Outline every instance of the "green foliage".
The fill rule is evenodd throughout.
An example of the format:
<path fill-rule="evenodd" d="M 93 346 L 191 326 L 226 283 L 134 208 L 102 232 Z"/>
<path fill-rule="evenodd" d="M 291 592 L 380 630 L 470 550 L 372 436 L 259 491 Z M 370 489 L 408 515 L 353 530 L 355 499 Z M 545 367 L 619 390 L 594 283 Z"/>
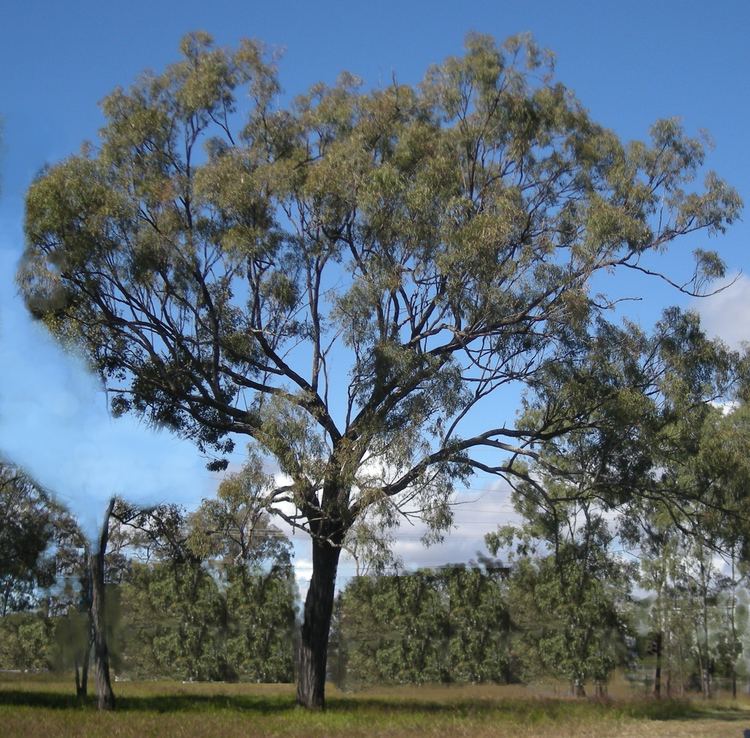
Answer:
<path fill-rule="evenodd" d="M 586 561 L 584 552 L 574 544 L 563 545 L 556 554 L 542 558 L 523 557 L 514 569 L 509 586 L 509 607 L 519 632 L 517 648 L 523 667 L 524 680 L 553 676 L 567 680 L 579 691 L 589 681 L 605 686 L 615 668 L 624 663 L 626 654 L 626 637 L 630 630 L 624 613 L 629 582 L 605 550 L 594 553 Z"/>
<path fill-rule="evenodd" d="M 122 616 L 120 636 L 122 672 L 135 677 L 170 677 L 191 680 L 245 680 L 271 682 L 291 680 L 293 671 L 293 632 L 296 619 L 292 571 L 251 572 L 238 568 L 221 575 L 197 562 L 176 567 L 167 561 L 151 565 L 134 564 L 130 578 L 120 589 Z"/>
<path fill-rule="evenodd" d="M 436 570 L 422 570 L 409 574 L 373 577 L 361 576 L 351 580 L 338 599 L 333 635 L 332 668 L 339 683 L 349 687 L 373 684 L 414 684 L 444 682 L 471 683 L 509 681 L 516 677 L 511 660 L 510 647 L 511 625 L 503 586 L 496 576 L 476 566 L 466 567 L 462 565 Z"/>
<path fill-rule="evenodd" d="M 289 540 L 270 524 L 260 499 L 269 481 L 252 457 L 239 473 L 227 475 L 221 484 L 216 498 L 204 500 L 197 510 L 188 516 L 178 508 L 167 506 L 146 511 L 119 511 L 118 529 L 134 553 L 149 551 L 153 561 L 146 563 L 130 562 L 118 592 L 121 609 L 122 670 L 135 676 L 165 676 L 193 680 L 221 680 L 288 681 L 292 678 L 296 593 Z"/>
<path fill-rule="evenodd" d="M 99 143 L 41 173 L 26 195 L 26 252 L 17 278 L 30 310 L 60 339 L 81 349 L 112 390 L 114 412 L 135 412 L 218 453 L 213 469 L 224 465 L 235 434 L 249 436 L 290 480 L 265 492 L 265 509 L 307 529 L 321 554 L 309 591 L 303 642 L 322 706 L 326 641 L 338 553 L 352 527 L 368 510 L 416 504 L 435 537 L 451 525 L 450 494 L 478 469 L 525 479 L 523 463 L 537 458 L 534 444 L 579 430 L 584 437 L 601 402 L 615 391 L 621 412 L 633 414 L 639 389 L 623 355 L 611 368 L 603 354 L 592 377 L 580 360 L 608 345 L 606 335 L 638 333 L 608 325 L 603 316 L 613 300 L 589 294 L 596 275 L 619 270 L 654 276 L 651 258 L 685 235 L 720 233 L 740 215 L 741 199 L 712 172 L 700 186 L 695 180 L 704 163 L 704 147 L 673 119 L 656 122 L 647 142 L 625 143 L 591 119 L 569 89 L 553 80 L 550 59 L 525 35 L 499 45 L 483 34 L 467 36 L 465 54 L 430 69 L 419 86 L 395 85 L 363 91 L 354 75 L 344 73 L 332 87 L 320 84 L 283 106 L 273 57 L 257 42 L 244 41 L 236 51 L 215 48 L 207 33 L 186 36 L 180 61 L 105 98 Z M 483 429 L 472 428 L 469 418 L 494 417 L 493 404 L 510 384 L 527 388 L 532 406 L 515 428 L 491 422 Z M 717 255 L 699 247 L 695 272 L 676 287 L 695 295 L 725 270 Z M 617 461 L 634 477 L 644 460 L 640 453 L 629 466 L 627 444 Z M 487 463 L 487 450 L 506 456 Z M 623 475 L 617 494 L 630 494 Z M 613 419 L 610 437 L 623 439 Z"/>
<path fill-rule="evenodd" d="M 74 669 L 83 665 L 89 652 L 91 644 L 91 626 L 88 612 L 71 608 L 68 613 L 55 617 L 52 621 L 54 628 L 54 639 L 52 643 L 52 667 L 57 671 Z"/>
<path fill-rule="evenodd" d="M 288 561 L 265 572 L 260 570 L 250 573 L 244 568 L 235 568 L 227 574 L 226 603 L 228 618 L 225 646 L 226 658 L 234 672 L 244 679 L 261 682 L 285 682 L 292 681 L 294 669 L 294 648 L 296 641 L 296 607 L 297 591 L 292 568 Z"/>
<path fill-rule="evenodd" d="M 568 680 L 578 694 L 583 693 L 585 683 L 593 680 L 601 689 L 616 666 L 624 663 L 629 626 L 626 614 L 633 572 L 610 551 L 613 537 L 601 503 L 590 489 L 572 486 L 563 475 L 556 479 L 549 472 L 540 482 L 532 479 L 518 487 L 514 494 L 515 507 L 525 520 L 520 527 L 507 526 L 485 537 L 493 555 L 502 549 L 513 563 L 508 588 L 508 607 L 518 631 L 516 646 L 526 680 L 552 675 Z M 569 472 L 582 457 L 559 458 Z"/>
<path fill-rule="evenodd" d="M 0 669 L 11 670 L 25 670 L 36 671 L 48 669 L 52 662 L 53 656 L 52 649 L 53 627 L 49 620 L 38 613 L 14 613 L 0 618 Z"/>
<path fill-rule="evenodd" d="M 152 566 L 134 565 L 130 582 L 124 584 L 122 589 L 124 640 L 123 665 L 126 672 L 142 676 L 161 675 L 196 680 L 223 679 L 227 676 L 224 666 L 222 634 L 225 613 L 216 583 L 200 565 L 173 567 L 166 562 Z"/>
<path fill-rule="evenodd" d="M 34 482 L 18 468 L 0 461 L 0 615 L 29 608 L 36 604 L 40 590 L 54 583 L 56 571 L 56 561 L 49 551 L 54 544 L 60 544 L 60 524 L 64 525 L 64 514 Z"/>
<path fill-rule="evenodd" d="M 686 233 L 721 231 L 739 216 L 738 195 L 711 173 L 700 190 L 693 181 L 704 162 L 704 147 L 673 119 L 654 124 L 650 141 L 626 144 L 594 122 L 568 89 L 553 81 L 550 58 L 526 35 L 499 44 L 480 34 L 467 37 L 465 54 L 430 69 L 420 86 L 395 85 L 364 92 L 358 79 L 344 72 L 334 86 L 318 84 L 282 108 L 274 57 L 258 42 L 244 41 L 235 52 L 215 47 L 207 33 L 195 33 L 182 40 L 182 61 L 110 94 L 102 104 L 105 121 L 98 144 L 41 173 L 26 197 L 26 254 L 18 279 L 31 310 L 61 339 L 82 347 L 99 373 L 123 390 L 112 399 L 117 412 L 135 411 L 225 454 L 233 432 L 253 437 L 292 479 L 294 501 L 315 535 L 343 534 L 369 503 L 408 490 L 425 496 L 425 509 L 439 510 L 453 483 L 477 467 L 471 451 L 515 435 L 502 428 L 462 440 L 460 420 L 512 380 L 531 384 L 582 339 L 608 302 L 588 295 L 592 275 L 616 268 L 650 272 L 640 261 Z M 681 288 L 691 293 L 724 271 L 718 256 L 700 248 L 696 274 Z M 437 513 L 431 523 L 444 528 L 451 517 Z M 529 439 L 549 429 L 526 424 Z"/>

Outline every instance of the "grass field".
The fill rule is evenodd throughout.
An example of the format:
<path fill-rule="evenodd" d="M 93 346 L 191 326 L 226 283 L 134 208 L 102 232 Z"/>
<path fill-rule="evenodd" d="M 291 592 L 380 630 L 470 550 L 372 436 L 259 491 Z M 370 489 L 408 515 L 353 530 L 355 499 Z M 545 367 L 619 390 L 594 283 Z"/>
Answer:
<path fill-rule="evenodd" d="M 495 686 L 379 688 L 346 695 L 331 687 L 328 693 L 328 709 L 323 713 L 309 713 L 294 707 L 294 689 L 289 685 L 187 684 L 176 682 L 128 682 L 115 684 L 118 701 L 117 713 L 99 714 L 93 705 L 78 705 L 72 695 L 72 680 L 15 676 L 0 680 L 0 735 L 7 737 L 69 737 L 135 738 L 180 736 L 193 737 L 275 736 L 300 738 L 358 736 L 419 736 L 461 738 L 465 736 L 525 738 L 535 736 L 562 738 L 605 736 L 713 737 L 750 736 L 750 700 L 713 700 L 655 701 L 623 694 L 609 701 L 577 700 L 553 695 L 551 689 Z"/>

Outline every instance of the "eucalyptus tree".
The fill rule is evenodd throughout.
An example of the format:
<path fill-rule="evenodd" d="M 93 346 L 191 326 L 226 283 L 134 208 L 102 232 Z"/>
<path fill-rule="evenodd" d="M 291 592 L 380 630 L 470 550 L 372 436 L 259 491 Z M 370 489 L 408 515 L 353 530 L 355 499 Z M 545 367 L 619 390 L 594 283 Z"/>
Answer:
<path fill-rule="evenodd" d="M 733 700 L 737 698 L 737 688 L 738 672 L 742 665 L 741 659 L 744 651 L 749 620 L 746 564 L 741 560 L 736 546 L 731 546 L 728 555 L 728 570 L 721 579 L 719 586 L 719 595 L 718 602 L 720 630 L 716 650 L 718 663 L 729 676 Z"/>
<path fill-rule="evenodd" d="M 508 589 L 508 606 L 519 635 L 519 654 L 527 676 L 553 674 L 568 680 L 574 696 L 585 696 L 586 681 L 593 680 L 600 695 L 605 693 L 610 674 L 623 658 L 628 625 L 624 616 L 631 586 L 629 567 L 615 556 L 612 550 L 613 533 L 601 506 L 590 496 L 577 492 L 573 495 L 560 484 L 546 484 L 543 500 L 537 493 L 537 486 L 520 485 L 522 497 L 516 497 L 517 508 L 526 519 L 521 526 L 506 526 L 485 537 L 492 554 L 504 549 L 512 565 Z"/>
<path fill-rule="evenodd" d="M 270 523 L 258 500 L 268 478 L 258 469 L 250 465 L 224 479 L 215 498 L 206 499 L 192 514 L 170 504 L 143 510 L 118 510 L 119 532 L 132 558 L 120 590 L 122 649 L 122 662 L 125 672 L 142 677 L 167 676 L 186 679 L 289 681 L 293 674 L 296 587 L 288 539 Z"/>
<path fill-rule="evenodd" d="M 219 486 L 216 498 L 206 499 L 188 521 L 190 529 L 189 545 L 219 576 L 226 613 L 225 659 L 239 675 L 259 681 L 282 681 L 290 679 L 293 672 L 293 647 L 297 613 L 295 605 L 298 596 L 292 563 L 291 543 L 281 530 L 273 524 L 265 507 L 265 496 L 273 484 L 272 478 L 263 472 L 260 459 L 253 453 L 239 472 L 228 475 Z"/>
<path fill-rule="evenodd" d="M 656 613 L 660 611 L 662 577 L 657 576 L 666 565 L 680 572 L 681 590 L 678 595 L 677 609 L 689 615 L 693 629 L 691 650 L 697 662 L 697 671 L 704 696 L 711 697 L 712 677 L 718 654 L 732 681 L 732 690 L 736 692 L 737 663 L 742 650 L 742 639 L 737 625 L 745 616 L 742 598 L 743 561 L 747 547 L 750 516 L 748 506 L 750 419 L 746 401 L 708 405 L 671 425 L 668 435 L 667 454 L 663 454 L 658 488 L 676 489 L 681 492 L 682 505 L 677 511 L 652 502 L 646 506 L 650 523 L 643 526 L 642 547 L 653 559 L 644 563 L 656 593 Z M 721 635 L 716 643 L 717 626 Z M 747 390 L 743 386 L 740 396 Z"/>
<path fill-rule="evenodd" d="M 287 105 L 281 95 L 273 56 L 258 42 L 244 41 L 235 52 L 214 48 L 206 33 L 185 37 L 181 61 L 110 95 L 101 103 L 105 119 L 98 143 L 41 173 L 27 194 L 26 251 L 18 279 L 30 310 L 63 341 L 84 351 L 107 383 L 116 413 L 138 412 L 218 453 L 217 467 L 237 436 L 250 437 L 287 478 L 266 496 L 267 509 L 311 534 L 313 567 L 301 635 L 298 702 L 313 707 L 323 706 L 328 635 L 339 554 L 353 523 L 373 505 L 395 523 L 397 505 L 410 504 L 435 528 L 450 525 L 449 499 L 455 484 L 478 470 L 511 470 L 503 454 L 523 453 L 532 441 L 552 432 L 547 425 L 519 428 L 500 420 L 505 387 L 531 380 L 542 367 L 563 357 L 614 298 L 589 293 L 593 276 L 621 269 L 643 277 L 659 271 L 654 255 L 683 237 L 722 232 L 741 210 L 738 195 L 713 173 L 701 186 L 694 181 L 704 162 L 704 148 L 672 119 L 654 124 L 649 142 L 626 143 L 594 121 L 566 87 L 554 81 L 548 58 L 527 37 L 512 38 L 502 47 L 486 36 L 468 36 L 465 55 L 431 68 L 418 86 L 395 83 L 366 91 L 346 72 L 332 87 L 319 83 Z M 693 294 L 724 269 L 714 253 L 696 247 L 697 270 L 675 286 Z M 567 425 L 556 417 L 555 434 Z"/>
<path fill-rule="evenodd" d="M 506 598 L 505 569 L 499 569 L 494 562 L 486 560 L 483 565 L 451 565 L 435 570 L 419 570 L 409 573 L 354 577 L 337 599 L 336 626 L 332 640 L 336 678 L 339 685 L 399 684 L 439 682 L 477 683 L 486 682 L 509 682 L 517 678 L 512 650 L 513 625 Z"/>
<path fill-rule="evenodd" d="M 701 447 L 711 420 L 721 415 L 713 403 L 733 397 L 741 390 L 744 366 L 740 356 L 702 334 L 696 315 L 668 309 L 650 337 L 634 325 L 615 326 L 602 322 L 562 361 L 542 369 L 533 381 L 537 391 L 527 401 L 519 425 L 535 427 L 552 413 L 566 418 L 585 407 L 581 426 L 537 443 L 531 460 L 519 464 L 505 477 L 513 489 L 514 505 L 525 521 L 521 527 L 505 527 L 486 538 L 492 552 L 517 544 L 520 561 L 516 581 L 532 600 L 531 612 L 541 601 L 543 614 L 535 625 L 535 650 L 552 665 L 565 670 L 580 695 L 589 675 L 602 683 L 617 661 L 610 632 L 624 631 L 621 614 L 635 571 L 611 551 L 616 541 L 638 545 L 644 555 L 680 534 L 691 543 L 697 572 L 692 581 L 701 594 L 699 657 L 707 664 L 710 564 L 703 541 L 720 543 L 719 522 L 746 513 L 746 493 L 711 486 L 704 474 Z M 664 593 L 667 559 L 661 558 L 650 579 L 658 595 L 654 610 L 657 650 L 667 629 Z"/>
<path fill-rule="evenodd" d="M 219 485 L 216 497 L 204 499 L 196 511 L 186 520 L 189 533 L 187 543 L 194 552 L 202 558 L 216 560 L 229 572 L 236 569 L 239 574 L 248 574 L 265 562 L 273 562 L 272 566 L 283 567 L 290 563 L 289 541 L 282 531 L 273 525 L 266 508 L 266 495 L 274 488 L 273 479 L 262 471 L 262 459 L 251 451 L 248 459 L 239 472 L 228 474 Z"/>
<path fill-rule="evenodd" d="M 223 628 L 225 612 L 217 583 L 206 565 L 203 537 L 199 546 L 191 546 L 191 532 L 186 511 L 177 505 L 164 504 L 148 508 L 119 507 L 113 517 L 120 535 L 124 540 L 133 557 L 121 591 L 125 637 L 124 660 L 126 667 L 141 675 L 166 675 L 192 680 L 226 678 L 222 648 L 217 633 Z"/>
<path fill-rule="evenodd" d="M 48 555 L 55 538 L 55 524 L 59 516 L 57 508 L 52 504 L 47 494 L 16 466 L 0 461 L 0 617 L 12 612 L 27 609 L 34 605 L 39 589 L 52 584 L 54 580 L 54 559 Z"/>
<path fill-rule="evenodd" d="M 711 521 L 711 528 L 720 541 L 724 563 L 724 575 L 721 584 L 722 593 L 723 633 L 717 650 L 730 675 L 733 698 L 737 692 L 737 673 L 748 623 L 747 576 L 748 549 L 750 541 L 750 514 L 747 491 L 750 487 L 750 408 L 745 397 L 743 402 L 723 408 L 722 413 L 714 413 L 704 425 L 700 456 L 703 485 L 711 494 L 741 505 L 740 514 L 720 517 Z"/>

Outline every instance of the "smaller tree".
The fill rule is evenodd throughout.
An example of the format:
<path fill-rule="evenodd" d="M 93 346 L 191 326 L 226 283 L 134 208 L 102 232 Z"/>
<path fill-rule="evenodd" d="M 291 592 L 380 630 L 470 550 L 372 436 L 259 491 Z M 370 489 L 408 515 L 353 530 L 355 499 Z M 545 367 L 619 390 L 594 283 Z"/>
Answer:
<path fill-rule="evenodd" d="M 0 669 L 18 669 L 26 671 L 38 671 L 48 669 L 53 659 L 52 646 L 53 639 L 52 632 L 52 624 L 42 613 L 18 612 L 0 618 Z"/>
<path fill-rule="evenodd" d="M 710 697 L 712 677 L 718 659 L 723 662 L 736 688 L 736 662 L 741 646 L 736 631 L 736 617 L 744 617 L 738 607 L 739 562 L 747 542 L 750 472 L 747 450 L 750 443 L 750 417 L 743 402 L 727 402 L 710 367 L 722 355 L 717 352 L 709 363 L 710 345 L 694 346 L 691 357 L 684 356 L 665 377 L 665 400 L 662 412 L 663 423 L 653 445 L 656 470 L 650 477 L 650 494 L 629 506 L 627 537 L 643 551 L 641 584 L 653 592 L 650 607 L 656 647 L 656 676 L 653 690 L 658 697 L 662 688 L 661 665 L 667 670 L 667 694 L 671 693 L 672 672 L 677 667 L 681 691 L 692 674 L 705 697 Z M 743 394 L 747 368 L 746 360 L 734 356 L 729 366 L 740 398 Z M 710 404 L 700 397 L 708 388 L 709 398 L 726 402 Z M 723 557 L 726 565 L 717 567 L 716 556 Z M 717 611 L 717 603 L 722 600 L 726 603 Z M 724 576 L 720 569 L 730 569 Z"/>
<path fill-rule="evenodd" d="M 121 532 L 138 561 L 131 563 L 121 589 L 125 667 L 138 674 L 152 676 L 168 675 L 185 679 L 251 679 L 257 681 L 290 681 L 293 675 L 293 665 L 296 591 L 289 540 L 271 524 L 259 501 L 269 480 L 253 456 L 240 472 L 226 476 L 214 499 L 206 499 L 191 515 L 174 505 L 136 511 L 121 527 Z"/>
<path fill-rule="evenodd" d="M 748 591 L 744 585 L 746 579 L 745 564 L 739 559 L 737 546 L 732 546 L 729 552 L 728 573 L 722 578 L 719 595 L 718 612 L 720 627 L 716 646 L 717 660 L 722 671 L 730 677 L 732 698 L 736 700 L 738 674 L 741 657 L 744 651 L 744 636 L 747 632 L 750 619 L 748 615 Z"/>
<path fill-rule="evenodd" d="M 644 629 L 654 663 L 653 694 L 658 700 L 666 693 L 666 697 L 674 697 L 676 687 L 679 695 L 683 694 L 688 676 L 691 672 L 695 641 L 694 618 L 694 604 L 691 598 L 679 531 L 667 523 L 665 528 L 657 530 L 650 526 L 650 535 L 641 541 L 639 584 L 650 593 L 641 604 L 645 606 L 646 616 Z"/>
<path fill-rule="evenodd" d="M 291 558 L 291 548 L 288 538 L 272 523 L 266 508 L 269 490 L 273 488 L 273 479 L 263 472 L 261 458 L 250 450 L 248 459 L 241 471 L 227 476 L 219 486 L 216 498 L 205 500 L 189 520 L 189 544 L 192 550 L 218 571 L 228 613 L 225 649 L 228 661 L 239 672 L 258 681 L 289 680 L 293 672 L 292 649 L 288 647 L 294 640 L 297 592 Z"/>
<path fill-rule="evenodd" d="M 506 601 L 505 568 L 498 568 L 493 561 L 484 565 L 451 565 L 435 570 L 420 570 L 406 574 L 354 577 L 337 600 L 335 624 L 331 646 L 336 680 L 341 685 L 389 684 L 436 682 L 510 682 L 517 678 L 511 647 L 512 625 Z"/>
<path fill-rule="evenodd" d="M 204 560 L 190 545 L 190 531 L 186 512 L 176 505 L 162 505 L 122 517 L 121 535 L 130 537 L 130 546 L 135 556 L 144 560 L 132 562 L 121 588 L 123 631 L 123 661 L 125 668 L 150 676 L 169 676 L 191 680 L 224 679 L 225 675 L 222 645 L 216 635 L 224 628 L 225 614 L 217 583 L 204 565 Z"/>
<path fill-rule="evenodd" d="M 90 576 L 91 590 L 90 612 L 94 659 L 96 674 L 97 702 L 99 710 L 113 710 L 115 706 L 115 698 L 111 683 L 110 670 L 110 651 L 108 634 L 107 601 L 105 583 L 105 566 L 110 527 L 110 520 L 117 500 L 113 496 L 108 503 L 95 546 L 87 549 L 86 553 Z"/>
<path fill-rule="evenodd" d="M 53 558 L 47 554 L 55 538 L 55 521 L 61 511 L 52 503 L 48 495 L 23 472 L 11 464 L 0 462 L 0 615 L 4 616 L 12 612 L 29 609 L 37 603 L 37 596 L 42 589 L 51 585 L 54 581 L 55 570 Z"/>
<path fill-rule="evenodd" d="M 493 554 L 516 545 L 509 555 L 515 562 L 510 579 L 509 609 L 520 632 L 521 657 L 524 662 L 526 676 L 555 674 L 568 680 L 575 696 L 585 696 L 585 682 L 594 680 L 599 694 L 604 694 L 610 674 L 626 653 L 625 639 L 629 631 L 624 615 L 630 587 L 629 570 L 609 552 L 612 537 L 601 519 L 594 519 L 584 502 L 577 512 L 589 518 L 579 529 L 569 509 L 567 518 L 555 511 L 558 523 L 545 535 L 538 526 L 542 518 L 547 525 L 550 519 L 543 514 L 517 528 L 509 526 L 487 536 L 487 543 Z"/>

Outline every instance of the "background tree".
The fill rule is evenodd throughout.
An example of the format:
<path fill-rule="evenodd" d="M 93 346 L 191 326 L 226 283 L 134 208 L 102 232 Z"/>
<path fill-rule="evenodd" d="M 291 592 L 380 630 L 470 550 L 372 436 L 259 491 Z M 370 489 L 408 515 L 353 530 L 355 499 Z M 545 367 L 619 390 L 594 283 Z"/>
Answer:
<path fill-rule="evenodd" d="M 213 48 L 209 36 L 198 32 L 183 39 L 183 60 L 106 98 L 100 143 L 43 172 L 27 193 L 26 254 L 18 279 L 30 308 L 61 340 L 82 347 L 110 387 L 116 412 L 135 411 L 223 454 L 231 449 L 233 434 L 250 436 L 290 480 L 268 495 L 268 509 L 311 533 L 313 568 L 301 633 L 298 702 L 309 707 L 323 706 L 328 636 L 338 560 L 347 533 L 366 508 L 412 504 L 433 528 L 449 525 L 452 487 L 475 471 L 511 471 L 513 455 L 528 453 L 530 442 L 567 428 L 563 417 L 520 428 L 478 418 L 496 417 L 504 386 L 531 381 L 544 367 L 565 357 L 612 300 L 588 295 L 593 275 L 616 269 L 649 274 L 658 270 L 650 256 L 687 234 L 720 232 L 737 217 L 741 202 L 734 191 L 710 173 L 702 190 L 691 184 L 704 161 L 703 148 L 672 120 L 655 124 L 650 143 L 625 143 L 592 121 L 568 89 L 552 81 L 547 58 L 528 38 L 513 38 L 500 48 L 487 36 L 469 36 L 465 55 L 431 69 L 420 86 L 394 85 L 361 93 L 355 77 L 344 73 L 333 87 L 318 84 L 288 107 L 280 107 L 274 62 L 259 43 L 245 41 L 235 53 Z M 724 270 L 716 255 L 697 248 L 698 271 L 679 287 L 692 294 Z M 240 87 L 248 88 L 250 104 L 238 110 Z"/>
<path fill-rule="evenodd" d="M 337 601 L 335 627 L 332 635 L 333 671 L 339 685 L 349 687 L 376 684 L 417 684 L 433 682 L 481 683 L 515 681 L 518 677 L 511 641 L 514 634 L 504 581 L 507 570 L 486 559 L 483 565 L 453 565 L 434 570 L 420 570 L 409 573 L 356 577 L 349 582 Z"/>
<path fill-rule="evenodd" d="M 96 675 L 97 705 L 100 710 L 111 710 L 115 708 L 115 698 L 111 683 L 110 670 L 110 650 L 108 634 L 109 629 L 105 580 L 105 566 L 107 546 L 109 541 L 110 519 L 117 500 L 113 496 L 108 503 L 97 539 L 86 552 L 90 574 L 91 588 L 90 614 L 92 631 L 94 660 Z"/>
<path fill-rule="evenodd" d="M 2 662 L 5 668 L 40 669 L 56 666 L 75 666 L 76 694 L 85 698 L 90 640 L 90 578 L 84 556 L 85 541 L 74 520 L 19 468 L 4 462 L 0 467 L 0 580 L 2 584 L 2 627 L 4 632 Z M 11 612 L 35 609 L 34 616 L 5 619 Z"/>
<path fill-rule="evenodd" d="M 190 520 L 190 546 L 210 559 L 213 570 L 218 570 L 229 617 L 226 643 L 227 659 L 237 671 L 258 681 L 275 681 L 288 679 L 293 672 L 291 644 L 296 621 L 296 589 L 289 540 L 271 521 L 265 506 L 267 493 L 273 488 L 273 480 L 262 472 L 261 458 L 252 453 L 240 472 L 228 476 L 220 484 L 216 498 L 205 500 Z"/>
<path fill-rule="evenodd" d="M 745 618 L 738 596 L 742 577 L 741 552 L 745 546 L 748 527 L 747 490 L 750 479 L 747 456 L 750 428 L 745 402 L 705 408 L 687 429 L 679 423 L 675 435 L 685 443 L 684 453 L 667 456 L 662 467 L 661 484 L 676 486 L 691 493 L 685 497 L 700 496 L 705 504 L 690 503 L 679 512 L 678 521 L 684 531 L 669 531 L 674 525 L 674 514 L 667 519 L 654 515 L 654 524 L 649 532 L 651 540 L 670 538 L 675 541 L 683 580 L 682 607 L 689 603 L 695 630 L 694 651 L 701 690 L 706 698 L 711 696 L 713 677 L 720 659 L 732 682 L 732 690 L 736 694 L 736 668 L 742 645 L 738 635 L 736 617 Z"/>
<path fill-rule="evenodd" d="M 130 674 L 149 677 L 165 675 L 183 679 L 210 680 L 290 681 L 293 676 L 293 664 L 296 593 L 289 541 L 269 522 L 266 514 L 257 507 L 257 496 L 267 478 L 250 465 L 222 482 L 216 499 L 204 500 L 197 511 L 191 514 L 171 505 L 140 512 L 123 526 L 133 559 L 119 592 L 122 612 L 122 667 Z"/>
<path fill-rule="evenodd" d="M 719 412 L 711 403 L 731 396 L 741 385 L 743 364 L 740 357 L 702 335 L 695 316 L 669 309 L 650 338 L 632 324 L 618 328 L 602 322 L 586 339 L 579 340 L 565 359 L 539 373 L 537 394 L 527 401 L 520 425 L 535 424 L 556 414 L 567 418 L 583 407 L 581 426 L 537 443 L 530 463 L 520 463 L 506 479 L 513 489 L 515 507 L 526 521 L 520 529 L 510 527 L 486 538 L 493 554 L 520 538 L 518 551 L 525 560 L 517 572 L 515 593 L 527 599 L 528 622 L 533 621 L 536 600 L 544 603 L 533 651 L 541 655 L 544 668 L 566 669 L 577 693 L 582 694 L 584 680 L 592 677 L 602 685 L 617 661 L 612 633 L 625 631 L 621 616 L 632 575 L 610 549 L 615 535 L 624 541 L 645 540 L 640 531 L 668 538 L 670 524 L 687 535 L 699 531 L 702 538 L 692 538 L 694 574 L 686 579 L 701 595 L 695 622 L 700 631 L 698 655 L 704 665 L 702 683 L 708 685 L 708 620 L 712 573 L 704 540 L 718 541 L 719 526 L 708 525 L 710 519 L 724 520 L 743 512 L 743 494 L 728 494 L 699 477 L 695 464 L 705 424 Z M 652 571 L 657 592 L 656 620 L 663 618 L 661 593 L 667 574 L 658 567 Z M 655 636 L 658 672 L 664 632 L 658 624 Z"/>
<path fill-rule="evenodd" d="M 739 558 L 737 548 L 732 545 L 728 557 L 729 571 L 725 574 L 719 586 L 718 609 L 719 623 L 716 649 L 719 668 L 730 677 L 732 698 L 736 700 L 738 673 L 742 667 L 741 658 L 745 650 L 745 638 L 748 631 L 748 593 L 745 584 L 745 563 Z"/>
<path fill-rule="evenodd" d="M 590 502 L 583 501 L 574 505 L 557 506 L 553 511 L 534 515 L 520 530 L 509 526 L 487 537 L 490 550 L 495 554 L 500 548 L 509 549 L 517 539 L 517 547 L 511 555 L 515 560 L 510 579 L 508 598 L 510 613 L 519 632 L 526 678 L 553 675 L 567 679 L 575 696 L 585 696 L 585 683 L 595 681 L 598 695 L 605 693 L 610 674 L 624 660 L 625 642 L 629 629 L 625 616 L 630 587 L 627 569 L 610 551 L 612 535 L 601 515 Z"/>
<path fill-rule="evenodd" d="M 694 636 L 693 604 L 689 598 L 684 558 L 680 551 L 680 533 L 667 523 L 664 529 L 652 532 L 648 539 L 642 541 L 639 582 L 642 587 L 652 593 L 644 602 L 647 611 L 646 628 L 648 647 L 653 653 L 654 669 L 653 694 L 658 699 L 665 695 L 670 698 L 676 695 L 682 696 L 692 668 Z"/>
<path fill-rule="evenodd" d="M 12 670 L 35 671 L 48 670 L 53 660 L 54 634 L 53 625 L 41 612 L 13 613 L 0 618 L 0 668 Z"/>
<path fill-rule="evenodd" d="M 508 568 L 489 558 L 482 557 L 479 564 L 449 566 L 441 570 L 448 605 L 449 639 L 447 649 L 449 656 L 449 674 L 452 681 L 470 683 L 503 682 L 508 684 L 519 680 L 520 674 L 517 655 L 514 649 L 517 629 L 509 604 L 507 578 L 509 574 Z"/>
<path fill-rule="evenodd" d="M 35 605 L 41 590 L 53 583 L 55 574 L 54 558 L 48 552 L 55 539 L 55 524 L 60 512 L 45 493 L 21 470 L 10 464 L 0 462 L 0 616 L 29 608 Z"/>

